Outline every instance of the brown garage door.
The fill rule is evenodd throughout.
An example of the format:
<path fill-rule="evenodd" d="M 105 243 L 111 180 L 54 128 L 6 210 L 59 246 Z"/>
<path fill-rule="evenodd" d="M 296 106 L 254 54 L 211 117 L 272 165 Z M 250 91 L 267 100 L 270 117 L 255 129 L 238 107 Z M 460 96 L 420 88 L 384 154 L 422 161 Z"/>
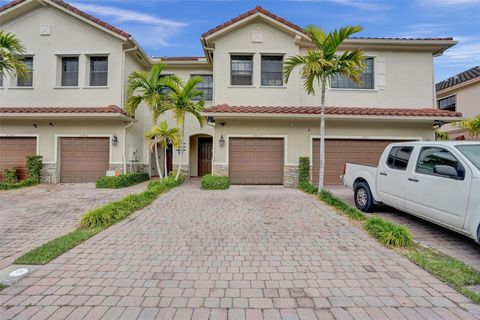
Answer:
<path fill-rule="evenodd" d="M 22 180 L 26 178 L 26 174 L 25 165 L 26 156 L 36 154 L 36 138 L 26 137 L 0 137 L 0 179 L 3 179 L 3 170 L 7 168 L 10 169 L 16 166 L 17 170 L 19 179 Z"/>
<path fill-rule="evenodd" d="M 98 178 L 105 175 L 109 167 L 109 138 L 60 138 L 60 145 L 61 151 L 60 158 L 61 166 L 60 181 L 68 183 L 85 182 L 94 182 Z"/>
<path fill-rule="evenodd" d="M 376 165 L 384 149 L 388 144 L 400 141 L 384 140 L 363 140 L 341 139 L 326 139 L 325 142 L 326 151 L 325 162 L 325 184 L 330 185 L 337 185 L 342 183 L 339 177 L 343 172 L 344 163 L 348 161 Z M 314 184 L 318 184 L 319 168 L 319 161 L 320 139 L 314 139 L 313 144 L 313 166 L 312 179 Z"/>
<path fill-rule="evenodd" d="M 283 139 L 261 138 L 229 138 L 229 175 L 232 184 L 283 184 L 284 143 Z"/>

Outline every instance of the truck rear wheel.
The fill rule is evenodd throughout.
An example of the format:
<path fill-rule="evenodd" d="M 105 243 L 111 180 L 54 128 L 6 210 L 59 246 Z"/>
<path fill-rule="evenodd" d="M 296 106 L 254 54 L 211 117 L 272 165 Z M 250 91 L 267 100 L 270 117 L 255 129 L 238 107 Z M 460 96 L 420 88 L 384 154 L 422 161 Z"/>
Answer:
<path fill-rule="evenodd" d="M 354 192 L 354 200 L 356 205 L 358 209 L 364 212 L 370 212 L 373 210 L 374 206 L 374 202 L 373 197 L 371 193 L 371 191 L 367 183 L 365 182 L 361 182 L 356 185 Z"/>

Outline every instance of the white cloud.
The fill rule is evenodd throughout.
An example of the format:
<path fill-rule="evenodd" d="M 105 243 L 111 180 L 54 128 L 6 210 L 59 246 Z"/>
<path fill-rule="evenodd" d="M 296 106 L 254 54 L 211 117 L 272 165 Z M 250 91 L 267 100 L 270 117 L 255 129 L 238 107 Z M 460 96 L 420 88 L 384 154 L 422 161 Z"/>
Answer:
<path fill-rule="evenodd" d="M 339 5 L 346 6 L 358 9 L 375 11 L 376 10 L 384 10 L 388 8 L 385 3 L 378 2 L 378 1 L 356 0 L 286 0 L 284 1 L 291 2 L 320 2 L 333 3 Z"/>
<path fill-rule="evenodd" d="M 435 6 L 443 6 L 441 7 L 450 6 L 456 6 L 460 8 L 463 7 L 468 7 L 478 5 L 480 5 L 480 0 L 417 0 L 417 2 L 424 5 Z"/>
<path fill-rule="evenodd" d="M 438 58 L 436 62 L 444 66 L 450 67 L 451 66 L 458 66 L 469 67 L 475 65 L 480 65 L 480 55 L 478 54 L 480 51 L 480 40 L 472 37 L 464 37 L 460 36 L 458 37 L 454 37 L 454 39 L 460 41 L 457 45 L 451 48 L 444 52 L 442 56 Z"/>
<path fill-rule="evenodd" d="M 80 2 L 72 3 L 72 5 L 97 17 L 111 19 L 115 25 L 119 27 L 124 24 L 128 23 L 125 31 L 133 34 L 138 41 L 151 45 L 158 46 L 168 46 L 168 40 L 183 29 L 187 25 L 186 23 L 169 19 L 164 19 L 151 15 L 136 11 L 123 9 L 111 6 L 106 6 Z"/>

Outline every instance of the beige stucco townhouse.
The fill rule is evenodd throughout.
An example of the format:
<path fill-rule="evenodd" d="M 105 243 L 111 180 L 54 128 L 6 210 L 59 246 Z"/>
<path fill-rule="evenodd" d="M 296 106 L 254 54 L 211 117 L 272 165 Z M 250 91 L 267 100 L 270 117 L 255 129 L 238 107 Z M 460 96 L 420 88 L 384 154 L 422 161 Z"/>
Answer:
<path fill-rule="evenodd" d="M 283 60 L 289 56 L 303 53 L 310 45 L 308 37 L 300 27 L 260 7 L 255 8 L 202 34 L 200 43 L 206 55 L 200 57 L 148 57 L 137 42 L 128 34 L 59 0 L 21 0 L 11 2 L 0 8 L 0 28 L 17 35 L 27 47 L 25 63 L 32 67 L 32 81 L 19 80 L 8 75 L 3 75 L 0 92 L 0 167 L 21 165 L 26 154 L 36 153 L 44 157 L 44 180 L 51 182 L 77 182 L 92 181 L 109 169 L 124 170 L 144 170 L 153 175 L 157 174 L 154 159 L 143 141 L 143 133 L 151 127 L 151 116 L 141 108 L 132 119 L 124 111 L 126 77 L 133 70 L 147 70 L 151 64 L 161 62 L 167 64 L 166 74 L 175 74 L 184 79 L 200 74 L 205 80 L 198 88 L 204 92 L 208 124 L 202 128 L 191 118 L 187 119 L 182 170 L 192 178 L 211 172 L 220 175 L 229 175 L 233 184 L 281 184 L 292 187 L 296 181 L 299 157 L 308 156 L 312 159 L 314 178 L 317 174 L 319 125 L 319 96 L 307 96 L 296 73 L 287 84 L 282 77 Z M 441 121 L 448 122 L 459 119 L 461 113 L 439 110 L 435 107 L 433 59 L 457 42 L 449 38 L 408 39 L 388 38 L 353 38 L 346 41 L 342 49 L 361 47 L 366 51 L 367 67 L 363 75 L 364 86 L 360 87 L 341 77 L 332 81 L 327 91 L 327 113 L 326 182 L 337 185 L 345 160 L 375 163 L 383 147 L 391 141 L 434 139 L 433 127 Z M 180 150 L 169 150 L 167 154 L 169 171 L 180 165 Z M 165 118 L 174 126 L 171 115 L 165 114 Z"/>
<path fill-rule="evenodd" d="M 437 106 L 439 110 L 457 111 L 462 113 L 465 118 L 470 118 L 480 115 L 480 66 L 476 66 L 440 82 L 436 84 L 437 96 Z M 448 133 L 450 139 L 464 140 L 477 139 L 479 137 L 472 137 L 466 130 L 447 124 L 440 129 Z"/>

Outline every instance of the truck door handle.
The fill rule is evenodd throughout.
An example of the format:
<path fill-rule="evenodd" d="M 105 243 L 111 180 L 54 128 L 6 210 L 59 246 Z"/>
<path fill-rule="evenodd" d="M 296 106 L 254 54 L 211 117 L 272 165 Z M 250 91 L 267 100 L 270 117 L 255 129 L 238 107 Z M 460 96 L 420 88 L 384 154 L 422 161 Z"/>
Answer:
<path fill-rule="evenodd" d="M 379 174 L 385 176 L 389 175 L 388 174 L 384 172 L 380 172 Z"/>
<path fill-rule="evenodd" d="M 415 182 L 419 182 L 420 181 L 416 178 L 408 178 L 409 181 Z"/>

